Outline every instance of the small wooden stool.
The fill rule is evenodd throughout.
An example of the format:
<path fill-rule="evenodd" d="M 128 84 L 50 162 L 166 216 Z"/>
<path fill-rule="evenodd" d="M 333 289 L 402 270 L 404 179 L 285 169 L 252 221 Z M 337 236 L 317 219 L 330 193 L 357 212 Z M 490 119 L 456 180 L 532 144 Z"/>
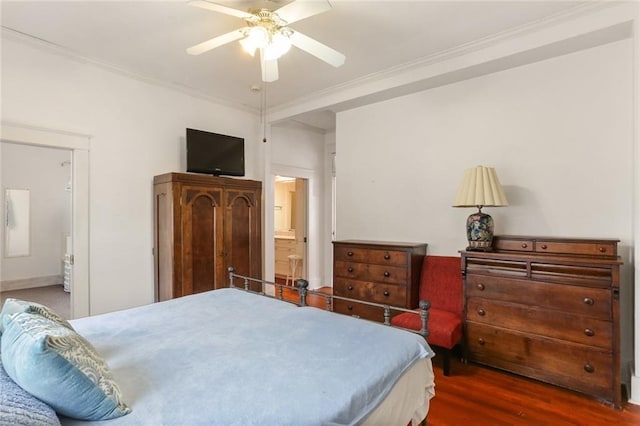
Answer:
<path fill-rule="evenodd" d="M 298 267 L 302 265 L 302 256 L 296 254 L 288 255 L 289 266 L 285 282 L 285 285 L 289 285 L 289 281 L 291 278 L 291 285 L 295 287 L 295 281 Z"/>

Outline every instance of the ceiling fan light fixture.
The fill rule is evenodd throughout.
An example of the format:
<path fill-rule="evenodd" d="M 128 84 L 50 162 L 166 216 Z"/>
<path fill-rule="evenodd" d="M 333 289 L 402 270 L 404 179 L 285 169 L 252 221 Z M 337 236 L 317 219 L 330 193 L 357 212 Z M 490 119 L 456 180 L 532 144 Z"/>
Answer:
<path fill-rule="evenodd" d="M 265 60 L 274 60 L 279 58 L 285 54 L 290 50 L 292 44 L 290 38 L 281 31 L 274 34 L 271 39 L 270 43 L 264 48 L 264 56 Z"/>
<path fill-rule="evenodd" d="M 240 42 L 244 50 L 252 56 L 254 56 L 256 49 L 262 48 L 266 47 L 269 43 L 270 38 L 267 29 L 261 26 L 254 26 L 248 30 L 244 39 L 240 40 Z"/>

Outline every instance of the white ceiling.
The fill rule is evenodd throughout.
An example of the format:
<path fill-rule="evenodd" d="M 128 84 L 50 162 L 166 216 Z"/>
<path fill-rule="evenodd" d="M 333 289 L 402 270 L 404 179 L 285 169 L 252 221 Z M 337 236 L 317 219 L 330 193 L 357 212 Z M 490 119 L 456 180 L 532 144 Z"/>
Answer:
<path fill-rule="evenodd" d="M 100 64 L 106 65 L 142 78 L 188 91 L 230 105 L 259 111 L 261 100 L 260 92 L 251 91 L 252 85 L 262 85 L 258 55 L 254 59 L 242 51 L 237 41 L 198 56 L 187 55 L 185 48 L 244 26 L 242 19 L 187 5 L 187 1 L 13 1 L 1 0 L 1 20 L 4 36 L 15 36 L 67 51 Z M 585 2 L 567 1 L 388 1 L 332 0 L 332 10 L 294 23 L 291 27 L 345 54 L 347 59 L 343 67 L 335 68 L 294 47 L 279 62 L 279 80 L 267 85 L 268 107 L 293 104 L 298 100 L 339 87 L 347 87 L 375 74 L 387 73 L 451 49 L 519 27 L 580 6 Z M 220 0 L 221 4 L 244 10 L 266 5 L 273 10 L 286 4 L 291 0 L 254 1 L 241 0 L 229 1 Z M 320 128 L 332 128 L 333 113 L 326 111 L 299 119 Z"/>

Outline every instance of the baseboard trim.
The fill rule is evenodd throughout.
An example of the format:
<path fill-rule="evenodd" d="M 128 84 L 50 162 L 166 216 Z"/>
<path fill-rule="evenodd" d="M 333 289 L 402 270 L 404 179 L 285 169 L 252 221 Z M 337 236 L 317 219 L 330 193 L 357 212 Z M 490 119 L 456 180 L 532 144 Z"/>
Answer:
<path fill-rule="evenodd" d="M 63 285 L 63 279 L 62 275 L 53 275 L 49 276 L 35 277 L 13 280 L 0 281 L 0 292 L 19 290 L 42 287 L 54 285 Z"/>

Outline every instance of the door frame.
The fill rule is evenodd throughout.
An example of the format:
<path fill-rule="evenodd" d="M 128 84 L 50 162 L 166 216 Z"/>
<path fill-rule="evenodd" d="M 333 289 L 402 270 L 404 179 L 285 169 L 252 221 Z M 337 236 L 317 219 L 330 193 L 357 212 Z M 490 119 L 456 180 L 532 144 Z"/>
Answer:
<path fill-rule="evenodd" d="M 320 175 L 314 170 L 279 164 L 271 164 L 270 177 L 266 183 L 267 188 L 264 199 L 265 211 L 273 212 L 275 205 L 274 193 L 275 179 L 276 175 L 306 179 L 307 183 L 306 211 L 307 235 L 306 251 L 305 255 L 307 278 L 310 288 L 316 288 L 322 286 L 321 279 L 322 275 L 320 269 L 322 264 L 321 257 L 322 252 L 321 219 L 321 199 L 313 195 L 319 193 L 318 189 L 321 182 Z M 265 248 L 271 252 L 271 257 L 265 256 L 265 269 L 266 279 L 273 281 L 275 276 L 274 269 L 273 242 L 275 238 L 275 226 L 272 213 L 271 215 L 265 215 Z"/>
<path fill-rule="evenodd" d="M 72 155 L 72 223 L 71 227 L 73 256 L 72 277 L 72 286 L 70 308 L 70 318 L 78 318 L 90 315 L 89 251 L 89 152 L 91 136 L 87 135 L 51 129 L 16 123 L 2 121 L 0 140 L 13 143 L 70 150 Z"/>

